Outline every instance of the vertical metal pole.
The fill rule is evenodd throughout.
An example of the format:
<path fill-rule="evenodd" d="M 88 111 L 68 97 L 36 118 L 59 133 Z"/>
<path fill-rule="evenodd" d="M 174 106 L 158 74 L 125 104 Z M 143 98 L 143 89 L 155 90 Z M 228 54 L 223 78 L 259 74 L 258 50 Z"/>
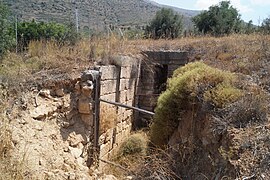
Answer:
<path fill-rule="evenodd" d="M 94 127 L 95 125 L 94 130 L 95 130 L 94 137 L 94 143 L 95 151 L 98 152 L 99 148 L 99 134 L 100 118 L 100 85 L 101 77 L 101 73 L 98 71 L 95 81 L 95 100 L 94 98 L 95 103 L 95 107 L 94 122 Z"/>
<path fill-rule="evenodd" d="M 16 55 L 18 52 L 18 23 L 17 14 L 15 17 L 15 29 L 16 43 Z"/>
<path fill-rule="evenodd" d="M 76 6 L 75 12 L 76 24 L 76 31 L 78 34 L 79 30 L 79 23 L 78 10 Z"/>

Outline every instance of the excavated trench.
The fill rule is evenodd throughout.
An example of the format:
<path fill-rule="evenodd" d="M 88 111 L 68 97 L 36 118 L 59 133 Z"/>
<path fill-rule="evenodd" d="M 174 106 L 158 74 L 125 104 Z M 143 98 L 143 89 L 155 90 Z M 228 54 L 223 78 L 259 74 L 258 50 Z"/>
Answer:
<path fill-rule="evenodd" d="M 22 96 L 23 103 L 16 103 L 9 115 L 9 120 L 12 132 L 13 152 L 13 158 L 24 165 L 25 179 L 88 179 L 99 178 L 103 177 L 102 170 L 107 164 L 101 161 L 97 161 L 97 157 L 93 156 L 94 146 L 94 103 L 93 95 L 95 85 L 93 79 L 88 77 L 87 72 L 72 79 L 48 80 L 41 83 Z M 251 126 L 245 128 L 226 128 L 226 124 L 204 111 L 203 107 L 197 107 L 196 112 L 192 111 L 186 112 L 169 142 L 170 149 L 169 153 L 173 155 L 174 159 L 177 163 L 176 173 L 184 179 L 201 179 L 205 178 L 226 179 L 241 177 L 259 177 L 259 179 L 269 179 L 269 162 L 268 151 L 270 147 L 268 142 L 270 133 L 270 125 Z M 127 57 L 119 57 L 117 65 L 100 67 L 101 74 L 101 87 L 100 98 L 142 108 L 154 112 L 158 95 L 167 88 L 163 85 L 174 70 L 188 62 L 187 52 L 145 52 L 143 61 Z M 99 141 L 100 148 L 97 156 L 101 159 L 108 160 L 115 155 L 121 143 L 130 133 L 132 129 L 139 129 L 148 125 L 151 121 L 150 117 L 140 113 L 109 105 L 101 104 L 101 109 Z M 96 168 L 95 164 L 99 164 L 99 171 Z M 261 168 L 261 175 L 256 174 Z M 254 148 L 253 144 L 258 145 Z"/>

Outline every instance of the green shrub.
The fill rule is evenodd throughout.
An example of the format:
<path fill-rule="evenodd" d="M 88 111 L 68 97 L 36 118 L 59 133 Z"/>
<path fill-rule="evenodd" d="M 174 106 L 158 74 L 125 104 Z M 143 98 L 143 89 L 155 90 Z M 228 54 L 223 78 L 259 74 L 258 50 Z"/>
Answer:
<path fill-rule="evenodd" d="M 60 44 L 66 42 L 73 44 L 76 42 L 79 37 L 79 36 L 75 31 L 75 29 L 72 24 L 67 26 L 67 25 L 62 24 L 53 22 L 44 23 L 46 22 L 37 22 L 33 20 L 34 21 L 28 22 L 22 22 L 18 24 L 18 35 L 19 43 L 22 47 L 20 48 L 26 48 L 30 42 L 30 41 L 45 40 L 54 40 Z"/>
<path fill-rule="evenodd" d="M 239 99 L 242 95 L 242 90 L 239 89 L 234 85 L 237 79 L 235 74 L 210 67 L 200 62 L 195 62 L 180 68 L 175 71 L 172 78 L 168 82 L 168 88 L 164 93 L 160 95 L 155 112 L 154 120 L 150 130 L 150 138 L 153 143 L 159 146 L 165 145 L 168 141 L 170 137 L 178 126 L 178 125 L 183 113 L 193 110 L 197 108 L 204 103 L 208 103 L 215 107 L 223 107 Z"/>
<path fill-rule="evenodd" d="M 217 107 L 221 108 L 228 104 L 237 100 L 241 97 L 243 96 L 243 94 L 242 90 L 238 89 L 227 84 L 226 84 L 220 83 L 222 84 L 217 85 L 217 87 L 213 89 L 206 91 L 204 95 L 204 99 L 208 101 L 212 101 Z"/>
<path fill-rule="evenodd" d="M 122 155 L 124 156 L 129 155 L 140 154 L 144 154 L 146 153 L 147 145 L 147 138 L 142 133 L 139 133 L 131 135 L 128 139 L 123 142 L 120 148 L 119 153 L 120 157 Z"/>

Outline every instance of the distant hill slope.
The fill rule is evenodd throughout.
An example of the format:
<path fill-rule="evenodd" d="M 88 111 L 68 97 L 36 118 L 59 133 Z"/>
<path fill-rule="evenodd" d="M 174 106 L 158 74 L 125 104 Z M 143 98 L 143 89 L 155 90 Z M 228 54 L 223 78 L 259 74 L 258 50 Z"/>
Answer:
<path fill-rule="evenodd" d="M 54 21 L 64 23 L 75 22 L 75 15 L 76 7 L 78 10 L 80 29 L 101 29 L 107 25 L 124 26 L 141 26 L 145 25 L 154 17 L 155 13 L 164 6 L 148 0 L 46 0 L 3 0 L 19 18 L 19 20 L 30 20 L 35 19 L 38 21 Z M 171 7 L 176 11 L 184 16 L 184 23 L 186 27 L 191 26 L 191 17 L 199 13 L 199 11 L 194 11 Z"/>

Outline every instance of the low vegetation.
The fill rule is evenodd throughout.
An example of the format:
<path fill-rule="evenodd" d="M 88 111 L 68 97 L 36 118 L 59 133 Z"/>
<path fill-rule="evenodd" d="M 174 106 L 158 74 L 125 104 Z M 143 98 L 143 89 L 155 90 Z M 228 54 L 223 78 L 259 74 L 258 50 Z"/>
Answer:
<path fill-rule="evenodd" d="M 159 97 L 157 107 L 155 111 L 154 121 L 151 127 L 151 141 L 155 144 L 161 146 L 167 144 L 170 137 L 178 126 L 180 120 L 181 122 L 181 115 L 190 109 L 193 109 L 195 114 L 197 107 L 196 106 L 200 103 L 209 104 L 209 106 L 222 107 L 227 105 L 235 101 L 240 98 L 242 94 L 240 89 L 237 88 L 234 84 L 236 80 L 236 76 L 231 73 L 212 68 L 200 62 L 195 62 L 178 69 L 174 72 L 173 77 L 169 80 L 167 90 Z M 226 90 L 226 94 L 222 93 Z M 225 88 L 219 88 L 221 87 L 227 87 Z M 161 133 L 164 136 L 160 136 Z"/>
<path fill-rule="evenodd" d="M 151 21 L 150 25 L 146 27 L 146 32 L 145 30 L 146 37 L 150 37 L 155 39 L 164 38 L 173 39 L 179 37 L 183 28 L 182 19 L 180 15 L 176 13 L 171 9 L 162 8 L 160 11 L 157 11 L 156 15 L 152 21 Z"/>
<path fill-rule="evenodd" d="M 203 111 L 212 112 L 225 108 L 230 108 L 231 112 L 230 113 L 234 122 L 238 124 L 238 126 L 243 126 L 253 121 L 267 121 L 266 115 L 267 111 L 265 107 L 264 109 L 265 103 L 263 93 L 257 88 L 250 89 L 244 85 L 244 82 L 240 82 L 236 74 L 224 71 L 210 67 L 201 62 L 195 62 L 178 69 L 174 73 L 172 78 L 168 81 L 167 90 L 159 97 L 157 106 L 155 110 L 154 122 L 151 127 L 151 139 L 154 144 L 161 146 L 166 145 L 186 112 L 191 111 L 195 114 L 203 108 Z M 256 105 L 255 108 L 247 107 L 248 104 Z M 223 119 L 228 122 L 230 118 L 226 119 Z M 249 99 L 248 103 L 247 103 L 246 99 Z M 163 133 L 163 137 L 159 135 Z M 225 117 L 225 112 L 222 116 Z"/>
<path fill-rule="evenodd" d="M 146 154 L 147 146 L 148 143 L 146 137 L 147 136 L 142 133 L 136 133 L 138 134 L 134 134 L 127 138 L 122 144 L 119 151 L 119 156 L 120 156 L 135 155 L 133 154 L 140 155 L 138 154 L 144 155 Z"/>
<path fill-rule="evenodd" d="M 46 23 L 44 22 L 37 22 L 34 20 L 30 22 L 24 22 L 18 23 L 17 34 L 18 32 L 18 43 L 20 47 L 19 49 L 22 51 L 27 47 L 31 41 L 41 41 L 39 40 L 46 41 L 53 40 L 57 43 L 61 45 L 65 43 L 71 44 L 75 44 L 75 43 L 79 38 L 79 34 L 76 33 L 75 28 L 72 24 L 68 26 L 66 25 L 53 22 Z"/>

